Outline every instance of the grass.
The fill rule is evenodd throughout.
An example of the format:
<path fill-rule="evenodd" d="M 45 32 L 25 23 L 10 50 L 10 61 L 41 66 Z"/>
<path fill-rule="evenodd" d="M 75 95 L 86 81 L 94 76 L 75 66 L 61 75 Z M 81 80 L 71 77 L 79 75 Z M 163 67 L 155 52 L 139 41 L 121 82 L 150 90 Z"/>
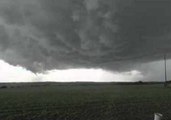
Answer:
<path fill-rule="evenodd" d="M 97 85 L 99 84 L 67 84 L 65 85 L 58 85 L 36 86 L 26 86 L 18 88 L 16 87 L 12 88 L 0 89 L 0 119 L 5 120 L 79 120 L 77 119 L 84 120 L 153 120 L 153 114 L 158 111 L 164 115 L 166 120 L 171 119 L 171 88 L 164 88 L 163 85 L 123 85 L 103 84 Z"/>

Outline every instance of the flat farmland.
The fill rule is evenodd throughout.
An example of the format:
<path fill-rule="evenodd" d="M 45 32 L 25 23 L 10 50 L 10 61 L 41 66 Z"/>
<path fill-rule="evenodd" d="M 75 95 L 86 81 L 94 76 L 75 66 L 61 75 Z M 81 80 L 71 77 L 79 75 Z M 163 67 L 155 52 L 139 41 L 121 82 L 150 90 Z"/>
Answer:
<path fill-rule="evenodd" d="M 97 83 L 89 84 L 68 84 L 70 83 L 62 84 L 37 84 L 33 84 L 29 85 L 25 84 L 17 84 L 11 85 L 5 84 L 0 90 L 0 119 L 3 120 L 153 120 L 153 114 L 156 112 L 163 113 L 165 120 L 171 120 L 171 87 L 164 88 L 163 85 L 158 84 L 156 85 L 127 85 L 105 84 L 95 84 Z"/>

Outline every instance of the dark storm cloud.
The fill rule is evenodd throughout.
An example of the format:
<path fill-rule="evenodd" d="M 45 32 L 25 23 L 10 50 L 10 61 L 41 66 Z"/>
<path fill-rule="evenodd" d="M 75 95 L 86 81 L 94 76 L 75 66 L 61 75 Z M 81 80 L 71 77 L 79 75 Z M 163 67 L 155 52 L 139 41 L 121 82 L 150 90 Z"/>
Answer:
<path fill-rule="evenodd" d="M 32 70 L 50 69 L 57 68 L 62 69 L 76 67 L 100 67 L 110 69 L 119 70 L 119 68 L 124 69 L 132 67 L 132 63 L 142 63 L 161 59 L 161 56 L 165 53 L 171 53 L 171 0 L 28 0 L 0 0 L 0 47 L 1 51 L 0 58 L 5 60 L 13 64 L 18 64 L 26 67 Z"/>

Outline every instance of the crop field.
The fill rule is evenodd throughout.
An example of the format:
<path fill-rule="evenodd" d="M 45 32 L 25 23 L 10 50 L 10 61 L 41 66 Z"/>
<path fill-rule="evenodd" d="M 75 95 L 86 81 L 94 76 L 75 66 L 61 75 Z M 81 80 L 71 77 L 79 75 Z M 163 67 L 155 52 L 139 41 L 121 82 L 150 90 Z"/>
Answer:
<path fill-rule="evenodd" d="M 102 84 L 62 84 L 56 85 L 51 84 L 47 85 L 40 85 L 24 86 L 24 85 L 5 87 L 0 89 L 0 120 L 153 120 L 153 114 L 156 112 L 163 113 L 165 120 L 171 120 L 171 87 L 165 88 L 164 89 L 163 85 L 126 85 Z"/>

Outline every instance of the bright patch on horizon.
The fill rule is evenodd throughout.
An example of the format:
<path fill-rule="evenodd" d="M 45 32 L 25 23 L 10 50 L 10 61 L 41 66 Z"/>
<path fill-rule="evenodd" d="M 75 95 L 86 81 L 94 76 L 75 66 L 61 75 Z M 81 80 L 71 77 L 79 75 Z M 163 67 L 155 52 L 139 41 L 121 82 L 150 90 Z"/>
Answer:
<path fill-rule="evenodd" d="M 36 75 L 43 81 L 48 81 L 65 82 L 126 82 L 137 81 L 142 80 L 143 76 L 142 75 L 139 71 L 133 70 L 133 71 L 118 73 L 120 72 L 115 72 L 115 73 L 108 71 L 106 71 L 102 69 L 70 69 L 66 70 L 55 70 L 47 71 L 47 73 L 45 74 L 40 73 Z"/>
<path fill-rule="evenodd" d="M 15 66 L 11 65 L 6 62 L 2 60 L 0 60 L 0 82 L 30 82 L 36 77 L 35 74 L 30 71 L 29 71 L 26 69 L 20 66 Z"/>
<path fill-rule="evenodd" d="M 15 66 L 11 65 L 6 62 L 2 60 L 0 60 L 0 82 L 50 82 L 48 81 L 53 82 L 126 82 L 137 81 L 142 80 L 143 76 L 140 71 L 134 70 L 128 72 L 124 72 L 118 73 L 120 72 L 115 72 L 115 73 L 101 69 L 76 69 L 58 70 L 50 70 L 43 73 L 38 73 L 34 74 L 34 73 L 20 66 Z"/>

